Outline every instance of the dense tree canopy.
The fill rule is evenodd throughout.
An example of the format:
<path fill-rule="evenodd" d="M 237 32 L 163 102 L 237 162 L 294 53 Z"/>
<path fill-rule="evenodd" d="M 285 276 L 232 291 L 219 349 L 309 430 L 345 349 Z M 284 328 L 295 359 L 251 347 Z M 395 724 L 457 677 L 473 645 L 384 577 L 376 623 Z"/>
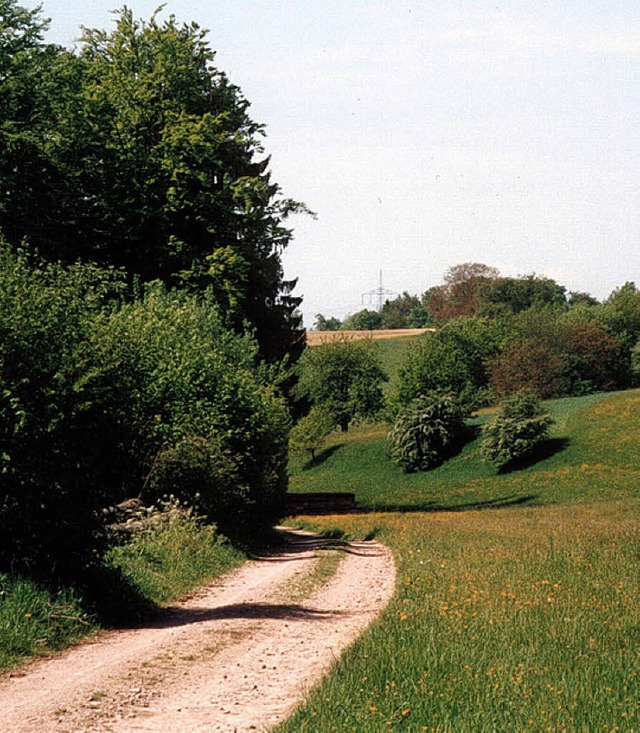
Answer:
<path fill-rule="evenodd" d="M 370 340 L 343 340 L 328 343 L 307 349 L 301 362 L 301 377 L 298 387 L 301 394 L 308 397 L 315 406 L 323 408 L 329 412 L 343 431 L 347 431 L 350 422 L 355 418 L 364 418 L 372 416 L 382 407 L 383 397 L 381 384 L 388 379 L 381 366 L 375 343 Z"/>
<path fill-rule="evenodd" d="M 248 115 L 249 102 L 215 65 L 205 32 L 194 24 L 179 24 L 173 16 L 162 22 L 155 15 L 146 23 L 135 19 L 127 7 L 118 11 L 116 27 L 110 32 L 85 29 L 78 54 L 43 43 L 39 13 L 22 11 L 13 0 L 0 0 L 0 97 L 0 228 L 13 245 L 25 239 L 47 259 L 73 262 L 79 258 L 118 266 L 146 281 L 155 279 L 202 288 L 212 285 L 218 304 L 238 329 L 246 320 L 255 327 L 263 356 L 280 358 L 299 338 L 298 299 L 290 296 L 294 283 L 284 281 L 280 255 L 292 236 L 284 223 L 288 215 L 305 207 L 280 195 L 280 188 L 271 179 L 261 140 L 265 130 Z"/>
<path fill-rule="evenodd" d="M 432 318 L 438 321 L 445 321 L 462 316 L 472 316 L 476 314 L 478 307 L 478 290 L 481 285 L 498 277 L 500 272 L 495 268 L 479 263 L 464 263 L 449 268 L 444 277 L 444 284 L 430 289 L 426 303 L 427 309 Z"/>

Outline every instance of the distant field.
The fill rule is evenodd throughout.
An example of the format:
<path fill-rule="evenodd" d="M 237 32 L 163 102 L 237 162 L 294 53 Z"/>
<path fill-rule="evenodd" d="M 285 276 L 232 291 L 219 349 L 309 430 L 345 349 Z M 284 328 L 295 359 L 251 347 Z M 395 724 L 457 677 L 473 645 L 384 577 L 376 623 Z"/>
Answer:
<path fill-rule="evenodd" d="M 429 328 L 420 328 L 416 329 L 398 329 L 359 331 L 351 331 L 347 330 L 335 331 L 306 331 L 306 341 L 309 346 L 314 346 L 337 340 L 346 339 L 360 339 L 371 338 L 375 340 L 398 338 L 410 336 L 419 336 L 426 332 L 435 331 L 435 329 Z"/>

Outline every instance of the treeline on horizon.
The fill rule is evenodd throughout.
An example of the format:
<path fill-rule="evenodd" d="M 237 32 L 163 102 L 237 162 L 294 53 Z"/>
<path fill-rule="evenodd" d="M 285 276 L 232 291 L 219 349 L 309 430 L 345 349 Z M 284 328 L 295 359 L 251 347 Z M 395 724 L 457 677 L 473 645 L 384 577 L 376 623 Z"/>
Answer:
<path fill-rule="evenodd" d="M 284 281 L 281 256 L 293 233 L 284 224 L 290 213 L 306 211 L 304 205 L 284 197 L 271 176 L 263 147 L 264 128 L 248 115 L 249 102 L 216 66 L 203 29 L 174 19 L 139 21 L 126 7 L 117 11 L 112 31 L 84 29 L 77 49 L 70 50 L 43 41 L 47 25 L 39 9 L 26 10 L 14 0 L 0 0 L 0 423 L 0 573 L 21 573 L 85 588 L 105 586 L 103 559 L 113 537 L 107 531 L 105 509 L 133 496 L 149 505 L 170 494 L 243 543 L 268 529 L 282 513 L 286 490 L 291 368 L 305 347 L 294 282 Z"/>
<path fill-rule="evenodd" d="M 397 399 L 402 405 L 432 390 L 455 394 L 474 409 L 497 401 L 520 390 L 532 392 L 540 398 L 574 396 L 635 386 L 640 382 L 640 292 L 632 281 L 615 289 L 603 303 L 586 293 L 570 292 L 552 279 L 540 276 L 502 277 L 497 269 L 478 263 L 466 263 L 449 268 L 442 284 L 427 290 L 421 298 L 407 293 L 385 303 L 379 312 L 364 309 L 348 317 L 342 322 L 317 314 L 315 326 L 318 330 L 366 330 L 435 327 L 436 332 L 412 347 L 401 367 Z"/>

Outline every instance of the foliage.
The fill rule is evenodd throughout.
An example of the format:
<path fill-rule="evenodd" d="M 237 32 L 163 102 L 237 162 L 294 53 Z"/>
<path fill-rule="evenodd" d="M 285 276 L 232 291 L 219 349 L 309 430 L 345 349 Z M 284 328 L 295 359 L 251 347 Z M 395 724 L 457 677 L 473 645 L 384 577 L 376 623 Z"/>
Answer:
<path fill-rule="evenodd" d="M 335 420 L 331 414 L 327 410 L 317 407 L 312 407 L 308 414 L 302 417 L 291 430 L 289 443 L 290 449 L 293 453 L 310 452 L 312 460 L 315 460 L 316 453 L 322 446 L 326 438 L 335 428 Z"/>
<path fill-rule="evenodd" d="M 65 266 L 40 263 L 2 247 L 0 251 L 0 468 L 3 476 L 0 510 L 0 570 L 16 566 L 49 576 L 53 572 L 73 580 L 97 565 L 104 546 L 101 510 L 134 494 L 152 498 L 171 491 L 231 531 L 248 533 L 273 521 L 280 513 L 287 484 L 286 468 L 289 419 L 285 405 L 270 382 L 271 373 L 257 365 L 258 347 L 251 337 L 232 334 L 223 325 L 211 297 L 166 291 L 159 285 L 149 288 L 141 300 L 120 305 L 123 282 L 118 273 L 87 265 Z"/>
<path fill-rule="evenodd" d="M 1 244 L 0 254 L 0 466 L 2 473 L 2 492 L 0 504 L 0 558 L 4 570 L 19 562 L 21 568 L 43 564 L 45 569 L 54 566 L 62 573 L 69 565 L 92 563 L 99 526 L 99 509 L 113 501 L 112 486 L 103 480 L 102 469 L 109 467 L 109 430 L 102 434 L 86 430 L 86 404 L 77 387 L 83 373 L 81 349 L 88 341 L 92 321 L 105 303 L 118 297 L 123 283 L 116 272 L 79 265 L 69 268 L 32 262 L 22 253 L 15 254 Z"/>
<path fill-rule="evenodd" d="M 485 459 L 499 466 L 521 458 L 531 453 L 548 435 L 552 419 L 549 413 L 545 411 L 535 395 L 527 392 L 517 392 L 502 402 L 499 407 L 497 414 L 484 424 L 482 431 L 481 452 Z"/>
<path fill-rule="evenodd" d="M 490 317 L 495 317 L 508 313 L 519 313 L 528 309 L 545 305 L 559 305 L 564 306 L 566 302 L 566 289 L 551 279 L 532 275 L 515 278 L 500 277 L 492 280 L 487 280 L 481 283 L 478 290 L 478 314 Z"/>
<path fill-rule="evenodd" d="M 144 486 L 145 498 L 154 499 L 171 492 L 217 522 L 225 534 L 237 533 L 245 521 L 248 527 L 267 524 L 277 518 L 286 490 L 286 469 L 289 417 L 283 402 L 257 366 L 258 348 L 249 336 L 238 336 L 226 330 L 210 297 L 191 295 L 182 291 L 168 292 L 158 284 L 148 288 L 144 298 L 97 319 L 89 350 L 100 366 L 91 372 L 81 387 L 101 396 L 101 412 L 108 401 L 112 451 L 110 466 L 115 484 L 123 486 L 129 495 L 138 495 Z"/>
<path fill-rule="evenodd" d="M 296 282 L 284 280 L 280 256 L 293 235 L 284 223 L 290 214 L 306 210 L 301 204 L 282 197 L 279 186 L 272 181 L 261 143 L 265 128 L 248 117 L 249 102 L 215 65 L 205 32 L 194 24 L 179 24 L 172 15 L 162 23 L 154 13 L 149 22 L 138 21 L 126 6 L 117 12 L 116 28 L 110 32 L 85 28 L 77 53 L 42 44 L 37 11 L 23 13 L 12 0 L 1 0 L 10 10 L 7 30 L 0 37 L 0 56 L 6 56 L 7 39 L 24 38 L 25 50 L 0 66 L 0 94 L 15 101 L 3 110 L 5 121 L 0 127 L 0 171 L 3 183 L 0 193 L 0 228 L 15 246 L 26 240 L 47 259 L 74 262 L 79 258 L 120 267 L 146 281 L 156 279 L 197 288 L 213 285 L 217 304 L 237 330 L 242 331 L 246 320 L 255 328 L 262 355 L 272 360 L 301 353 L 299 299 L 290 294 Z"/>
<path fill-rule="evenodd" d="M 488 380 L 487 360 L 502 350 L 511 337 L 507 323 L 476 318 L 458 318 L 445 323 L 439 330 L 413 345 L 399 371 L 399 384 L 397 398 L 400 404 L 405 405 L 415 398 L 432 390 L 453 393 L 471 408 L 481 407 L 486 401 Z"/>
<path fill-rule="evenodd" d="M 533 339 L 526 339 L 512 345 L 489 362 L 491 391 L 494 398 L 500 399 L 521 390 L 532 392 L 542 399 L 560 395 L 565 392 L 564 365 L 563 358 L 544 342 Z"/>
<path fill-rule="evenodd" d="M 336 331 L 340 330 L 342 324 L 340 320 L 334 317 L 327 318 L 323 314 L 319 313 L 315 317 L 314 329 L 320 331 Z"/>
<path fill-rule="evenodd" d="M 241 555 L 217 530 L 215 525 L 202 523 L 191 509 L 186 509 L 174 500 L 163 505 L 157 521 L 138 533 L 127 543 L 113 547 L 104 558 L 105 565 L 118 570 L 131 588 L 151 605 L 161 605 L 183 596 L 197 586 L 205 583 L 240 563 Z"/>
<path fill-rule="evenodd" d="M 602 306 L 602 324 L 604 328 L 632 348 L 640 342 L 640 292 L 634 282 L 627 282 L 623 286 L 616 288 Z"/>
<path fill-rule="evenodd" d="M 442 461 L 450 450 L 460 439 L 465 427 L 464 420 L 465 412 L 454 396 L 431 393 L 417 398 L 401 413 L 389 434 L 390 454 L 393 460 L 407 472 L 426 470 Z"/>
<path fill-rule="evenodd" d="M 566 393 L 575 395 L 600 390 L 606 391 L 629 386 L 631 379 L 631 353 L 628 347 L 621 341 L 593 323 L 585 322 L 579 322 L 563 327 L 565 371 L 567 383 Z"/>
<path fill-rule="evenodd" d="M 431 317 L 438 322 L 444 322 L 454 318 L 476 315 L 478 307 L 478 292 L 481 285 L 498 277 L 499 273 L 497 269 L 480 263 L 463 263 L 449 268 L 444 277 L 444 284 L 433 288 L 429 291 L 426 300 L 426 307 Z"/>
<path fill-rule="evenodd" d="M 383 327 L 383 319 L 382 314 L 376 311 L 367 309 L 363 309 L 345 318 L 341 326 L 341 330 L 376 330 Z"/>
<path fill-rule="evenodd" d="M 299 393 L 308 396 L 314 405 L 325 409 L 330 413 L 343 432 L 347 431 L 350 422 L 355 418 L 366 418 L 374 416 L 382 407 L 383 399 L 381 385 L 387 378 L 380 365 L 376 345 L 371 339 L 361 340 L 339 340 L 316 347 L 307 349 L 301 362 Z"/>
<path fill-rule="evenodd" d="M 399 296 L 391 300 L 386 300 L 381 310 L 382 322 L 381 327 L 387 329 L 395 329 L 416 328 L 425 327 L 429 322 L 430 318 L 417 296 L 411 295 L 405 291 Z"/>
<path fill-rule="evenodd" d="M 562 395 L 578 395 L 600 390 L 609 390 L 627 387 L 631 382 L 631 353 L 626 345 L 592 321 L 584 320 L 571 313 L 560 312 L 554 307 L 530 308 L 518 315 L 514 323 L 512 344 L 489 360 L 488 365 L 492 394 L 500 398 L 522 389 L 534 392 L 542 399 Z"/>

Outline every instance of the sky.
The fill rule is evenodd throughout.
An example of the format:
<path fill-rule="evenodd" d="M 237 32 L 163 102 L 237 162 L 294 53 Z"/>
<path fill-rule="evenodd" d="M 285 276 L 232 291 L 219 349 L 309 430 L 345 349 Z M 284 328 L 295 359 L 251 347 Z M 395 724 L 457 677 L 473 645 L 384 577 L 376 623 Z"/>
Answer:
<path fill-rule="evenodd" d="M 630 279 L 640 285 L 640 3 L 636 0 L 422 0 L 169 0 L 160 14 L 207 28 L 217 64 L 251 103 L 251 118 L 266 125 L 265 152 L 271 156 L 271 170 L 284 195 L 306 203 L 318 216 L 295 216 L 289 222 L 295 234 L 283 257 L 286 278 L 297 278 L 305 325 L 311 329 L 317 313 L 340 318 L 377 303 L 376 289 L 417 295 L 442 282 L 448 267 L 473 261 L 496 267 L 505 276 L 534 274 L 554 278 L 569 291 L 588 292 L 601 300 Z M 39 0 L 52 26 L 46 39 L 70 47 L 78 37 L 80 26 L 112 29 L 118 0 Z M 139 18 L 148 19 L 160 0 L 130 0 L 127 4 Z M 34 8 L 36 0 L 20 0 L 22 5 Z"/>

